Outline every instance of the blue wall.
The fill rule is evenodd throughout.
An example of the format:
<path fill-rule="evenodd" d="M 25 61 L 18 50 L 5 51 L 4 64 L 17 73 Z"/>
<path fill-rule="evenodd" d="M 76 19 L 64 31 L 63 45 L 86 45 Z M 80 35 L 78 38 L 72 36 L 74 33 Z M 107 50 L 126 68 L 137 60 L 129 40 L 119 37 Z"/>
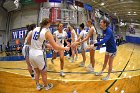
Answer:
<path fill-rule="evenodd" d="M 131 43 L 140 44 L 140 37 L 127 36 L 126 37 L 126 41 Z"/>

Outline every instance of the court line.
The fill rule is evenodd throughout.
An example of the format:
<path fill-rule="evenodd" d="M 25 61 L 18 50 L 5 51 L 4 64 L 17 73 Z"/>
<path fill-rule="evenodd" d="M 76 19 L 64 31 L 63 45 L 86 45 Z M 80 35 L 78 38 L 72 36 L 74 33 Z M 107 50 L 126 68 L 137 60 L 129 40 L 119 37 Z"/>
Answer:
<path fill-rule="evenodd" d="M 133 49 L 129 58 L 129 59 L 126 64 L 122 71 L 118 76 L 118 78 L 120 78 L 120 77 L 126 68 L 129 63 L 133 53 L 134 53 L 135 45 L 134 45 Z M 109 90 L 117 81 L 118 79 L 116 79 L 105 91 L 106 93 L 110 93 Z"/>
<path fill-rule="evenodd" d="M 74 80 L 74 79 L 66 79 L 63 77 L 58 79 L 47 78 L 48 80 L 56 80 L 56 81 L 61 81 L 67 83 L 67 82 L 89 82 L 92 81 L 93 82 L 93 81 L 104 81 L 104 80 L 98 79 L 98 80 L 80 80 L 79 78 L 78 80 Z M 17 74 L 17 75 L 27 76 L 27 77 L 30 77 L 30 75 L 27 75 L 27 74 L 21 74 L 21 73 L 11 72 L 11 71 L 4 71 L 4 70 L 0 69 L 0 71 L 3 71 L 3 72 L 8 72 L 8 73 Z M 117 80 L 121 80 L 121 79 L 129 78 L 129 77 L 123 77 L 123 78 L 114 78 L 114 79 L 109 79 L 108 81 L 113 81 L 115 79 L 116 80 L 117 79 Z M 140 74 L 137 75 L 133 75 L 133 77 L 132 78 L 137 76 L 140 76 Z M 107 82 L 105 81 L 105 82 Z"/>
<path fill-rule="evenodd" d="M 95 74 L 91 72 L 64 72 L 68 74 Z M 135 72 L 135 71 L 139 71 L 140 69 L 135 69 L 135 70 L 125 70 L 125 71 L 121 71 L 122 70 L 114 71 L 110 73 L 119 73 L 119 72 Z M 24 68 L 4 68 L 4 67 L 0 67 L 1 69 L 10 69 L 10 70 L 28 70 Z M 48 70 L 47 72 L 49 72 L 49 73 L 60 73 L 59 71 L 52 71 L 52 70 Z M 108 73 L 108 72 L 103 72 L 103 73 Z M 95 72 L 96 73 L 96 72 Z"/>

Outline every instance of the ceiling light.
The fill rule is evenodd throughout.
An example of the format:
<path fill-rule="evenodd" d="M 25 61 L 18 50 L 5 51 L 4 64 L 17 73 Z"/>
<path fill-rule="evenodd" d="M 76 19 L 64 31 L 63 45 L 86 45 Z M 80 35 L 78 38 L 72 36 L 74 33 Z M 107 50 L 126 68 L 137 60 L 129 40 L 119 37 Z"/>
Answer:
<path fill-rule="evenodd" d="M 136 13 L 135 11 L 134 13 Z"/>
<path fill-rule="evenodd" d="M 129 14 L 131 13 L 129 12 L 128 12 Z"/>
<path fill-rule="evenodd" d="M 116 15 L 116 13 L 113 14 Z"/>
<path fill-rule="evenodd" d="M 101 4 L 103 7 L 105 3 L 102 2 Z"/>
<path fill-rule="evenodd" d="M 137 14 L 125 14 L 128 15 L 139 15 Z"/>

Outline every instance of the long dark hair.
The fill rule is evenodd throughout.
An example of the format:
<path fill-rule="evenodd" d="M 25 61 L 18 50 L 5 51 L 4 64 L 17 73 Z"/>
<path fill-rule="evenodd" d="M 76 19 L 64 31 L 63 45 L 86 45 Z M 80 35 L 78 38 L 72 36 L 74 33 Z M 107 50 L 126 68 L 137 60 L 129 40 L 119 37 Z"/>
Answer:
<path fill-rule="evenodd" d="M 83 22 L 82 24 L 79 25 L 83 30 L 85 26 Z"/>
<path fill-rule="evenodd" d="M 26 38 L 28 34 L 32 29 L 33 31 L 36 26 L 36 24 L 32 24 L 30 25 L 26 25 L 27 31 L 26 36 L 25 34 L 25 38 Z"/>
<path fill-rule="evenodd" d="M 40 28 L 39 33 L 37 39 L 40 37 L 40 33 L 44 26 L 46 26 L 49 22 L 50 24 L 50 19 L 46 18 L 44 18 L 40 24 Z"/>

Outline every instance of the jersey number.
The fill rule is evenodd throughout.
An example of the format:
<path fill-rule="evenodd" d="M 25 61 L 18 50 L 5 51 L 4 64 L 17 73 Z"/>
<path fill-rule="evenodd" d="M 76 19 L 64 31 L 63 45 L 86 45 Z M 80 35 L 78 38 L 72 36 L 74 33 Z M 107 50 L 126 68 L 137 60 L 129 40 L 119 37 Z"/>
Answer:
<path fill-rule="evenodd" d="M 34 34 L 33 39 L 36 40 L 38 39 L 39 32 L 36 31 Z"/>

